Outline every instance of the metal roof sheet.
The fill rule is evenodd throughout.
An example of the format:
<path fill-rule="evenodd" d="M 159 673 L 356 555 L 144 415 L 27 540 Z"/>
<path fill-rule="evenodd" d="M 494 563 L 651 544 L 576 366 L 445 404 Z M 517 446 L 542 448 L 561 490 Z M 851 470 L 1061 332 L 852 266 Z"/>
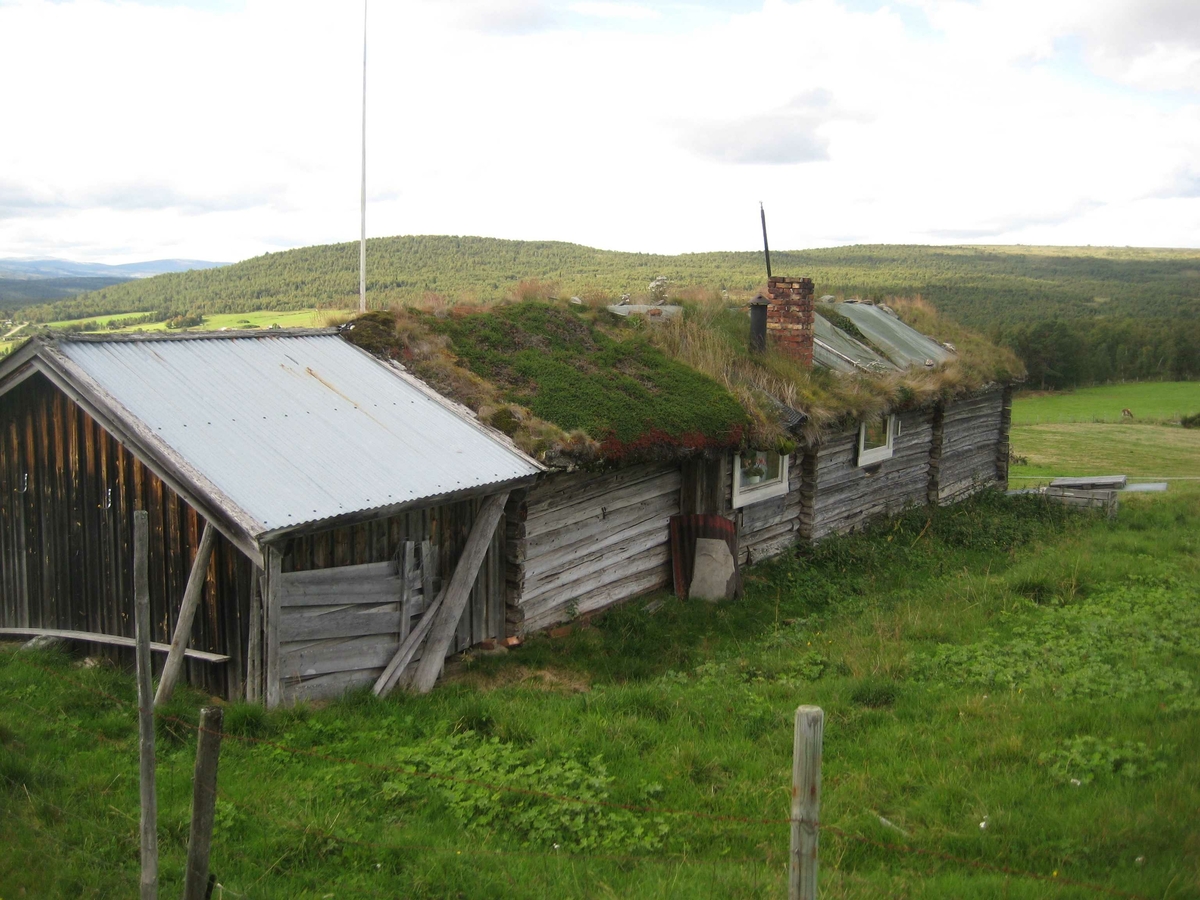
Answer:
<path fill-rule="evenodd" d="M 858 371 L 881 373 L 897 371 L 897 367 L 891 362 L 835 326 L 820 315 L 814 315 L 814 348 L 813 357 L 815 363 L 838 372 L 847 373 Z"/>
<path fill-rule="evenodd" d="M 899 318 L 872 304 L 843 302 L 836 304 L 836 312 L 850 320 L 874 346 L 885 353 L 892 363 L 901 368 L 913 366 L 924 366 L 929 359 L 935 364 L 949 360 L 953 355 L 935 341 L 906 325 Z"/>
<path fill-rule="evenodd" d="M 538 473 L 538 465 L 370 356 L 333 334 L 168 340 L 62 341 L 58 349 L 261 525 L 266 532 L 518 479 Z"/>

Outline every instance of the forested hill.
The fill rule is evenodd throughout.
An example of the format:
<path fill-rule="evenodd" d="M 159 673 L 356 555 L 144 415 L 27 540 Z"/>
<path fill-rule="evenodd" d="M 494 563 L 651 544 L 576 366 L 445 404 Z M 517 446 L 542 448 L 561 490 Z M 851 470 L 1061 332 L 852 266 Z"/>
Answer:
<path fill-rule="evenodd" d="M 1200 320 L 1200 251 L 1101 248 L 861 246 L 772 253 L 774 272 L 813 277 L 818 293 L 879 299 L 894 295 L 922 294 L 944 313 L 975 328 L 1011 327 L 1049 318 L 1143 318 Z M 434 292 L 449 300 L 487 300 L 512 296 L 520 281 L 538 279 L 563 295 L 642 293 L 652 279 L 663 275 L 677 287 L 725 288 L 735 293 L 754 290 L 766 281 L 762 258 L 758 252 L 717 252 L 672 256 L 606 251 L 560 242 L 527 242 L 473 237 L 409 236 L 373 239 L 368 244 L 368 290 L 372 305 L 419 300 Z M 160 275 L 21 310 L 21 318 L 48 321 L 119 312 L 154 311 L 164 314 L 235 312 L 268 309 L 352 306 L 357 300 L 358 244 L 348 243 L 298 249 L 265 255 L 222 268 Z"/>

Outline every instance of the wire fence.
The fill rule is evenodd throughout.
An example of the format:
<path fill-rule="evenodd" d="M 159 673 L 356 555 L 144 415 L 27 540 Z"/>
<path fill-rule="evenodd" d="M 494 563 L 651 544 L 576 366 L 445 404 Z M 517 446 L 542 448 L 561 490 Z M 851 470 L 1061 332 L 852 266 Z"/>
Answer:
<path fill-rule="evenodd" d="M 519 858 L 558 861 L 614 863 L 624 866 L 652 865 L 695 866 L 779 866 L 787 854 L 756 857 L 700 856 L 684 853 L 618 854 L 552 850 L 492 848 L 472 844 L 449 846 L 411 842 L 397 843 L 373 841 L 338 833 L 314 822 L 283 820 L 266 812 L 270 805 L 267 797 L 232 797 L 227 790 L 218 789 L 219 798 L 248 817 L 297 834 L 317 836 L 326 841 L 391 853 L 429 853 L 455 857 Z M 291 746 L 268 739 L 222 732 L 220 737 L 250 746 L 263 746 L 300 757 L 429 780 L 456 783 L 495 792 L 533 796 L 562 803 L 684 818 L 711 823 L 780 827 L 780 841 L 794 821 L 789 817 L 772 818 L 709 813 L 696 810 L 621 803 L 578 797 L 442 773 L 427 772 Z M 864 845 L 898 857 L 933 859 L 963 868 L 1133 900 L 1148 900 L 1143 895 L 1054 873 L 1048 875 L 948 853 L 941 850 L 887 842 L 822 821 L 819 832 L 842 841 Z M 136 715 L 139 705 L 30 659 L 29 664 L 52 677 L 114 703 Z M 100 733 L 83 727 L 63 716 L 53 721 L 103 743 L 120 743 Z M 259 868 L 262 863 L 233 846 L 222 845 L 221 852 L 242 860 L 250 867 Z M 157 719 L 194 731 L 202 730 L 195 722 L 156 712 Z M 236 898 L 252 896 L 253 885 L 237 890 L 221 885 L 221 894 Z M 18 698 L 21 704 L 39 716 L 46 712 Z M 395 896 L 392 892 L 374 892 L 367 888 L 369 896 Z M 69 817 L 69 812 L 56 807 L 60 816 Z M 65 850 L 58 838 L 46 834 Z M 268 877 L 274 865 L 259 877 Z"/>

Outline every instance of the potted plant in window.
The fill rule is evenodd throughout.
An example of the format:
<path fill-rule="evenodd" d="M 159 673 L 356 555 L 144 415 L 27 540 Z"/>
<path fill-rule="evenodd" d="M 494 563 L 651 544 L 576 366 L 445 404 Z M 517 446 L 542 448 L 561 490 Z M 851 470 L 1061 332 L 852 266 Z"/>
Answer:
<path fill-rule="evenodd" d="M 742 475 L 742 483 L 748 485 L 759 484 L 766 473 L 765 466 L 756 461 L 750 465 L 743 467 L 741 471 Z"/>

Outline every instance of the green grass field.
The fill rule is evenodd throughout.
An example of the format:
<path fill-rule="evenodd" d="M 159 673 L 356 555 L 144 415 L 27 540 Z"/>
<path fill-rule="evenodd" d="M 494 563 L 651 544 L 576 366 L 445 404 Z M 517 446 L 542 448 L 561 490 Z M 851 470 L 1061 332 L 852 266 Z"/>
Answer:
<path fill-rule="evenodd" d="M 1172 480 L 1171 490 L 1188 490 L 1190 485 L 1200 488 L 1200 430 L 1147 422 L 1151 419 L 1161 423 L 1178 417 L 1170 410 L 1200 409 L 1200 382 L 1166 382 L 1107 386 L 1057 394 L 1028 394 L 1015 397 L 1013 408 L 1012 448 L 1015 455 L 1029 462 L 1009 468 L 1013 487 L 1027 487 L 1053 477 L 1124 474 L 1136 481 Z M 1119 411 L 1125 407 L 1145 413 L 1131 422 L 1120 418 Z M 1103 414 L 1115 407 L 1117 416 Z"/>
<path fill-rule="evenodd" d="M 1015 397 L 1013 408 L 1013 425 L 1024 425 L 1103 422 L 1109 423 L 1130 422 L 1121 413 L 1127 407 L 1134 415 L 1132 422 L 1177 423 L 1182 416 L 1200 412 L 1200 382 L 1150 382 L 1131 384 L 1113 384 L 1058 393 L 1026 393 Z"/>
<path fill-rule="evenodd" d="M 205 315 L 203 325 L 190 330 L 209 330 L 257 328 L 267 328 L 275 324 L 287 328 L 298 327 L 302 328 L 321 327 L 324 321 L 322 314 L 313 308 L 294 311 L 267 311 Z M 95 316 L 83 319 L 65 320 L 48 323 L 48 327 L 61 329 L 86 323 L 97 323 L 100 327 L 96 333 L 100 333 L 105 330 L 102 326 L 111 321 L 138 315 L 138 313 L 123 313 L 125 314 Z M 117 329 L 118 332 L 145 331 L 150 332 L 167 330 L 166 322 L 158 322 Z"/>
<path fill-rule="evenodd" d="M 1200 895 L 1200 553 L 1200 494 L 1131 498 L 1115 522 L 1073 514 L 1035 498 L 988 495 L 945 511 L 919 509 L 866 535 L 830 539 L 790 560 L 749 570 L 745 599 L 727 605 L 632 602 L 558 641 L 540 635 L 504 657 L 467 661 L 428 697 L 355 695 L 340 703 L 270 712 L 239 704 L 228 707 L 212 868 L 221 886 L 214 898 L 438 897 L 752 898 L 785 896 L 792 712 L 809 702 L 826 709 L 820 888 L 826 898 L 1088 898 L 1097 894 L 1079 881 L 1149 899 Z M 0 656 L 0 897 L 105 897 L 133 895 L 137 882 L 137 744 L 132 679 L 108 667 L 84 668 L 64 655 Z M 178 893 L 185 851 L 197 709 L 207 698 L 185 691 L 158 721 L 161 895 Z M 613 805 L 572 804 L 565 796 Z"/>

